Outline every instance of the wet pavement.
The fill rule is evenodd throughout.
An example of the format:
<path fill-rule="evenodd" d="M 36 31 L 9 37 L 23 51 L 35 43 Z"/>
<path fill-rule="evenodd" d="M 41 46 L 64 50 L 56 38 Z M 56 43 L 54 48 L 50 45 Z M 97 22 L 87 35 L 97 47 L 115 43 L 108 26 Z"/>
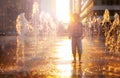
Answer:
<path fill-rule="evenodd" d="M 24 63 L 18 63 L 13 66 L 9 65 L 9 64 L 5 66 L 0 65 L 0 78 L 119 78 L 120 76 L 120 57 L 116 56 L 106 55 L 105 50 L 104 44 L 98 40 L 96 40 L 92 41 L 86 38 L 85 37 L 82 41 L 83 45 L 83 49 L 82 60 L 81 58 L 82 63 L 79 63 L 77 58 L 77 62 L 75 63 L 73 63 L 73 59 L 71 49 L 71 40 L 66 37 L 56 37 L 54 38 L 49 38 L 45 40 L 39 40 L 37 44 L 35 45 L 25 46 L 24 53 Z M 13 49 L 8 49 L 13 52 L 15 51 L 13 47 L 10 47 Z M 7 48 L 3 50 L 5 51 L 0 50 L 3 52 L 8 51 Z M 14 61 L 13 61 L 9 63 L 14 63 Z M 1 44 L 1 49 L 3 48 Z M 4 61 L 7 62 L 7 60 Z M 9 45 L 11 44 L 6 44 Z M 2 61 L 2 56 L 1 59 Z M 23 62 L 23 59 L 22 60 Z"/>

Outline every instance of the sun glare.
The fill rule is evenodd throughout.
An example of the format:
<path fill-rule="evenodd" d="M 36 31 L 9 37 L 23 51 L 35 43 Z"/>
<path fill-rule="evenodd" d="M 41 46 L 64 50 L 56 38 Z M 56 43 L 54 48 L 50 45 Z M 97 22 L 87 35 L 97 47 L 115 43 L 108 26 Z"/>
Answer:
<path fill-rule="evenodd" d="M 70 1 L 68 0 L 56 0 L 56 13 L 58 20 L 65 22 L 63 23 L 68 23 L 70 18 L 69 16 L 70 12 L 70 8 L 69 5 Z"/>

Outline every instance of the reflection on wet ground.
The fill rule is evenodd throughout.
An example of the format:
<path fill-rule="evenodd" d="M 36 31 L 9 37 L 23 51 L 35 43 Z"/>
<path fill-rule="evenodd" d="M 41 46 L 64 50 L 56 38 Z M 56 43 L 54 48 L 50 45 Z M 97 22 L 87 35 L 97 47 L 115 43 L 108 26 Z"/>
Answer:
<path fill-rule="evenodd" d="M 15 57 L 16 59 L 16 45 L 17 45 L 16 41 L 16 37 L 6 37 L 8 38 L 4 37 L 0 37 L 0 66 L 2 66 L 2 64 L 7 65 L 14 65 L 16 60 Z"/>
<path fill-rule="evenodd" d="M 42 40 L 38 41 L 37 47 L 36 49 L 36 45 L 26 45 L 24 52 L 24 58 L 21 59 L 22 60 L 24 59 L 24 63 L 22 62 L 17 62 L 21 60 L 19 58 L 23 57 L 23 55 L 19 55 L 19 57 L 17 53 L 19 53 L 20 54 L 22 48 L 17 46 L 17 42 L 16 37 L 10 37 L 4 38 L 6 37 L 1 37 L 0 42 L 0 78 L 113 78 L 120 77 L 120 58 L 118 57 L 113 57 L 109 55 L 105 55 L 104 47 L 102 43 L 98 41 L 90 41 L 86 39 L 84 39 L 82 40 L 83 44 L 83 50 L 82 59 L 82 63 L 76 62 L 77 63 L 72 63 L 73 59 L 72 57 L 71 46 L 71 41 L 65 37 L 59 37 L 51 39 L 46 40 Z"/>

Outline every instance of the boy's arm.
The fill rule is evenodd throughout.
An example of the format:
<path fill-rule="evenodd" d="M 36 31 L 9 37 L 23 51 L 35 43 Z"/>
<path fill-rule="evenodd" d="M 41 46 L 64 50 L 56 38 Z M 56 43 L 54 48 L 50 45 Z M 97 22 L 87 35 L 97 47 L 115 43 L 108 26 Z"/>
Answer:
<path fill-rule="evenodd" d="M 81 36 L 83 40 L 84 34 L 84 30 L 82 22 L 81 25 L 81 30 L 82 36 Z"/>
<path fill-rule="evenodd" d="M 69 25 L 68 28 L 68 37 L 71 38 L 71 25 Z"/>

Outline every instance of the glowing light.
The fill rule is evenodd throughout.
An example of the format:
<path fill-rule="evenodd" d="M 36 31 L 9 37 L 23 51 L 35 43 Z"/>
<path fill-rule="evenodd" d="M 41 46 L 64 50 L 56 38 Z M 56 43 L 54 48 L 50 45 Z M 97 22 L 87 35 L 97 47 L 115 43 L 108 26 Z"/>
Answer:
<path fill-rule="evenodd" d="M 39 6 L 37 2 L 36 1 L 33 5 L 33 14 L 39 12 L 38 6 L 39 8 Z"/>
<path fill-rule="evenodd" d="M 70 18 L 69 16 L 70 10 L 69 3 L 71 2 L 68 0 L 56 0 L 56 13 L 58 20 L 63 21 L 63 22 L 68 23 Z"/>
<path fill-rule="evenodd" d="M 56 66 L 57 68 L 60 72 L 59 74 L 58 72 L 58 75 L 65 76 L 71 76 L 72 74 L 71 70 L 72 72 L 72 65 L 70 64 L 61 64 Z"/>
<path fill-rule="evenodd" d="M 58 45 L 60 46 L 56 47 L 56 56 L 59 58 L 58 61 L 59 64 L 56 65 L 56 67 L 59 71 L 60 72 L 56 74 L 59 75 L 64 76 L 71 76 L 72 74 L 72 67 L 71 62 L 73 59 L 71 49 L 71 41 L 67 39 L 66 39 L 62 40 L 62 41 L 57 43 L 57 45 Z M 66 78 L 67 78 L 68 77 L 66 77 Z"/>
<path fill-rule="evenodd" d="M 58 57 L 60 61 L 64 61 L 62 60 L 67 61 L 72 61 L 73 59 L 71 49 L 71 41 L 69 40 L 64 40 L 56 44 L 61 46 L 57 47 L 56 48 L 56 52 L 57 52 L 56 56 Z"/>

